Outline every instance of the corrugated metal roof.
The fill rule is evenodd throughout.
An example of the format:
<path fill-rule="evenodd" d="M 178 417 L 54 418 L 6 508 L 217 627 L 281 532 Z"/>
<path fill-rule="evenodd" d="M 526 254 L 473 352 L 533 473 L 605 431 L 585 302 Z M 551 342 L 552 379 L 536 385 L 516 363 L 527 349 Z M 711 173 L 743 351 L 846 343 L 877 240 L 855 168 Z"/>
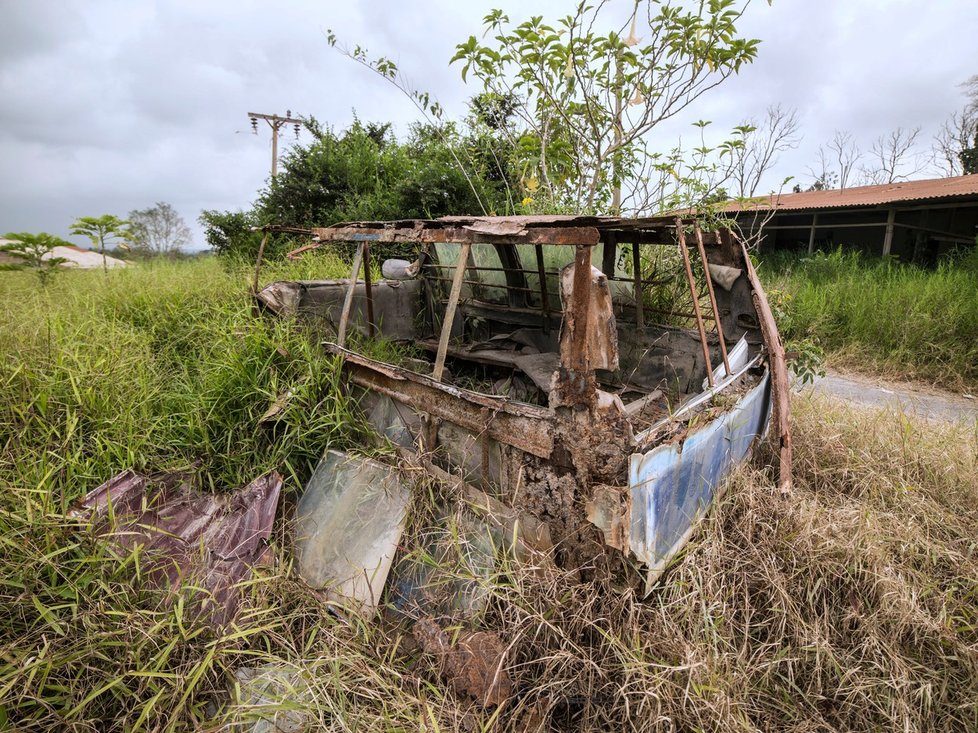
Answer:
<path fill-rule="evenodd" d="M 781 194 L 756 198 L 754 203 L 742 204 L 735 202 L 726 207 L 727 212 L 775 209 L 779 211 L 843 208 L 851 207 L 888 205 L 903 202 L 978 197 L 978 174 L 945 178 L 912 181 L 880 185 L 854 187 L 841 190 L 828 190 Z"/>

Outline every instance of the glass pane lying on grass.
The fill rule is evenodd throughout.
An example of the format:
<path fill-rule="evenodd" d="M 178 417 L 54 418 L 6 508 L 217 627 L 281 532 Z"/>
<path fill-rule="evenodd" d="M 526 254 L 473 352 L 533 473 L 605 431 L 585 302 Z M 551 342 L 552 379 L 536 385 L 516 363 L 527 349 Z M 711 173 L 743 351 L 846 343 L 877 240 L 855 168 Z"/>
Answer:
<path fill-rule="evenodd" d="M 297 508 L 296 551 L 300 576 L 312 586 L 326 589 L 334 599 L 367 617 L 372 616 L 379 602 L 405 523 L 410 495 L 394 468 L 376 461 L 331 450 L 320 463 L 309 482 Z"/>

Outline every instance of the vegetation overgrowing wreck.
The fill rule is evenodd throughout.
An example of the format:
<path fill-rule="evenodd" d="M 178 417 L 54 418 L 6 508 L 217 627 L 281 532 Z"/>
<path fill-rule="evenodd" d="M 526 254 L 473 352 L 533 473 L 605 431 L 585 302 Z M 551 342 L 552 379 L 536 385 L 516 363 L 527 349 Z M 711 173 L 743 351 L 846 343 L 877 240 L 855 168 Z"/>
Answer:
<path fill-rule="evenodd" d="M 703 232 L 697 222 L 671 218 L 625 219 L 605 217 L 536 216 L 497 218 L 448 217 L 431 221 L 362 222 L 312 230 L 312 247 L 356 243 L 350 281 L 278 281 L 257 292 L 258 301 L 275 313 L 320 317 L 336 331 L 325 347 L 342 358 L 344 375 L 359 393 L 368 422 L 397 445 L 406 460 L 462 487 L 466 499 L 490 513 L 529 550 L 551 551 L 558 564 L 591 572 L 618 567 L 651 585 L 686 541 L 733 467 L 744 459 L 771 423 L 780 458 L 781 486 L 791 482 L 787 378 L 783 350 L 771 312 L 744 246 L 731 231 Z M 417 260 L 386 260 L 380 280 L 371 275 L 371 253 L 387 243 L 415 249 Z M 396 365 L 370 357 L 372 340 L 410 343 Z"/>

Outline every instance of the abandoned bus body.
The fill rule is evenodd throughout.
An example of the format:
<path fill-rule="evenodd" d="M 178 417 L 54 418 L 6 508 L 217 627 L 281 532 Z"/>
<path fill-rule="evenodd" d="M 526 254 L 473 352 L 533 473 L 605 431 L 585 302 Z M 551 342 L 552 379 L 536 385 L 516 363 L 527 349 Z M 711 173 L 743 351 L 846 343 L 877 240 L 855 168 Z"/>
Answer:
<path fill-rule="evenodd" d="M 275 313 L 323 317 L 336 335 L 324 347 L 341 358 L 344 377 L 362 394 L 360 404 L 373 428 L 399 446 L 403 458 L 462 488 L 467 501 L 489 513 L 529 549 L 548 551 L 564 567 L 595 568 L 605 555 L 642 571 L 648 589 L 684 544 L 732 470 L 770 428 L 781 459 L 781 484 L 791 481 L 785 356 L 772 315 L 743 243 L 730 231 L 703 232 L 696 221 L 671 218 L 632 219 L 576 216 L 450 217 L 428 221 L 362 222 L 311 230 L 315 243 L 296 251 L 339 243 L 356 246 L 350 280 L 274 282 L 256 293 L 259 302 Z M 371 249 L 383 244 L 416 253 L 414 261 L 385 261 L 382 280 L 371 279 Z M 409 343 L 395 364 L 377 360 L 368 344 L 378 340 Z"/>

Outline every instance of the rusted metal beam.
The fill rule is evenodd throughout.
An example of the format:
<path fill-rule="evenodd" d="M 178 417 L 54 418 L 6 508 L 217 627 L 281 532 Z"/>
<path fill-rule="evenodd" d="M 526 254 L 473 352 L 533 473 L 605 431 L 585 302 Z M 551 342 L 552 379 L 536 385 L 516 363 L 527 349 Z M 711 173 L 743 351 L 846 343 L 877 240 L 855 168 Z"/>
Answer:
<path fill-rule="evenodd" d="M 633 277 L 633 281 L 635 300 L 636 326 L 640 329 L 644 329 L 644 297 L 642 283 L 642 271 L 640 255 L 639 243 L 635 242 L 632 245 Z"/>
<path fill-rule="evenodd" d="M 709 269 L 709 264 L 703 240 L 703 234 L 698 221 L 693 224 L 699 253 L 703 266 L 711 307 L 713 314 L 723 363 L 728 377 L 732 375 L 718 306 Z"/>
<path fill-rule="evenodd" d="M 768 355 L 771 371 L 773 426 L 779 450 L 779 487 L 785 490 L 790 489 L 792 481 L 792 450 L 790 428 L 790 386 L 784 349 L 775 320 L 762 285 L 755 271 L 744 242 L 728 231 L 726 235 L 737 241 L 743 256 L 747 275 L 753 291 L 752 296 Z"/>
<path fill-rule="evenodd" d="M 372 290 L 370 250 L 368 242 L 363 242 L 363 266 L 365 286 L 368 337 L 373 338 L 375 334 L 374 305 Z"/>
<path fill-rule="evenodd" d="M 369 359 L 337 345 L 328 343 L 323 345 L 329 352 L 343 356 L 344 361 L 343 370 L 355 384 L 388 396 L 420 412 L 454 424 L 478 434 L 484 431 L 493 439 L 542 458 L 549 458 L 553 449 L 552 414 L 546 408 L 517 402 L 504 397 L 477 393 L 437 381 L 432 377 Z"/>
<path fill-rule="evenodd" d="M 684 264 L 686 276 L 692 299 L 694 313 L 705 361 L 709 386 L 713 387 L 715 383 L 702 315 L 700 308 L 691 266 L 689 252 L 686 244 L 683 226 L 681 219 L 677 217 L 676 222 L 676 229 L 677 237 Z"/>
<path fill-rule="evenodd" d="M 353 262 L 349 284 L 345 296 L 337 331 L 337 342 L 341 347 L 345 347 L 347 327 L 352 307 L 353 298 L 363 259 L 365 245 L 362 241 L 357 247 Z"/>
<path fill-rule="evenodd" d="M 444 370 L 446 356 L 465 271 L 467 264 L 471 246 L 468 241 L 462 244 L 443 320 L 438 350 L 433 372 L 433 377 L 437 382 L 441 382 Z"/>
<path fill-rule="evenodd" d="M 594 245 L 599 243 L 600 237 L 598 229 L 594 227 L 535 227 L 523 229 L 521 233 L 501 234 L 490 234 L 471 230 L 463 227 L 427 228 L 403 228 L 375 229 L 355 227 L 314 228 L 313 233 L 320 237 L 321 243 L 334 242 L 355 242 L 366 241 L 392 243 L 396 242 L 441 243 L 538 244 L 576 246 L 581 244 Z"/>
<path fill-rule="evenodd" d="M 576 248 L 573 275 L 573 289 L 569 311 L 565 316 L 571 320 L 572 334 L 572 361 L 564 365 L 575 371 L 585 373 L 591 370 L 591 366 L 588 361 L 587 345 L 591 274 L 591 248 L 581 245 Z"/>
<path fill-rule="evenodd" d="M 543 331 L 546 335 L 550 330 L 550 319 L 549 296 L 547 286 L 547 276 L 545 268 L 542 245 L 538 244 L 535 247 L 535 255 L 539 282 L 541 301 L 541 305 L 544 316 L 543 327 Z"/>

